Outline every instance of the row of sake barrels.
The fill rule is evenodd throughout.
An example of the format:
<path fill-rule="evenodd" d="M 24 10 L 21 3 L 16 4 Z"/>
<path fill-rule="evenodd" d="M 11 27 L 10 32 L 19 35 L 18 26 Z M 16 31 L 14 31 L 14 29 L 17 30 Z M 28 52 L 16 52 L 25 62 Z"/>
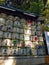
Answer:
<path fill-rule="evenodd" d="M 35 48 L 39 48 L 44 46 L 44 44 L 43 40 L 41 41 L 27 41 L 14 39 L 15 40 L 6 39 L 2 39 L 4 40 L 0 39 L 0 47 L 13 47 L 11 46 L 16 47 L 26 47 Z"/>
<path fill-rule="evenodd" d="M 11 15 L 7 15 L 3 13 L 0 13 L 0 23 L 2 24 L 11 25 L 11 27 L 14 22 L 14 26 L 18 25 L 19 27 L 21 23 L 22 26 L 27 24 L 28 26 L 35 25 L 41 25 L 41 24 L 40 20 L 39 22 L 32 21 L 28 19 L 29 20 L 27 20 L 23 18 L 19 18 L 21 17 L 15 16 L 15 17 Z M 6 23 L 5 24 L 5 22 L 6 22 Z"/>
<path fill-rule="evenodd" d="M 45 55 L 45 49 L 44 48 L 38 49 L 25 48 L 2 48 L 0 51 L 0 56 L 1 54 L 4 55 L 36 55 L 34 56 L 39 55 Z"/>
<path fill-rule="evenodd" d="M 28 40 L 33 41 L 43 41 L 43 36 L 31 35 L 22 34 L 16 33 L 4 32 L 5 33 L 1 32 L 0 35 L 0 39 L 9 39 L 7 38 L 12 39 L 16 39 L 23 40 L 27 41 L 26 40 L 30 41 Z"/>

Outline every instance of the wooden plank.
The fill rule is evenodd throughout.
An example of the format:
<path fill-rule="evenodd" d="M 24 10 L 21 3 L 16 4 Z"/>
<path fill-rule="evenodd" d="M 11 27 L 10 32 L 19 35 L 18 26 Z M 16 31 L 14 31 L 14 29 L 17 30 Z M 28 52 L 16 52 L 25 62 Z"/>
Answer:
<path fill-rule="evenodd" d="M 45 63 L 49 63 L 49 56 L 47 56 L 49 55 L 45 56 Z"/>

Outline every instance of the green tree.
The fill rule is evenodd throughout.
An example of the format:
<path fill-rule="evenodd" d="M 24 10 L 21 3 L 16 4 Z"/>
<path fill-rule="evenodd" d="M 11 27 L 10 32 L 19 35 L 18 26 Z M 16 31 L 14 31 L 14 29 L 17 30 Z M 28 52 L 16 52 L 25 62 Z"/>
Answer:
<path fill-rule="evenodd" d="M 43 0 L 38 0 L 38 4 L 37 2 L 38 6 L 38 10 L 39 14 L 42 14 L 44 10 L 44 4 Z"/>
<path fill-rule="evenodd" d="M 49 0 L 47 0 L 47 4 L 49 4 Z"/>
<path fill-rule="evenodd" d="M 38 7 L 36 2 L 30 2 L 30 7 L 28 11 L 34 13 L 38 13 Z"/>
<path fill-rule="evenodd" d="M 0 4 L 5 4 L 5 0 L 0 0 Z"/>
<path fill-rule="evenodd" d="M 41 15 L 43 13 L 44 9 L 44 4 L 43 0 L 38 0 L 38 2 L 32 2 L 34 1 L 30 2 L 30 7 L 28 11 L 32 12 L 33 13 L 40 14 Z"/>
<path fill-rule="evenodd" d="M 42 24 L 42 30 L 45 31 L 49 31 L 49 5 L 48 5 L 44 12 L 44 16 L 42 16 L 44 20 L 44 24 Z"/>
<path fill-rule="evenodd" d="M 28 10 L 30 6 L 30 0 L 26 0 L 22 3 L 21 4 L 20 8 L 25 11 L 29 11 Z"/>
<path fill-rule="evenodd" d="M 24 1 L 20 8 L 23 10 L 26 10 L 26 3 Z"/>
<path fill-rule="evenodd" d="M 41 14 L 43 12 L 44 8 L 44 4 L 43 0 L 38 0 L 38 2 L 34 0 L 14 0 L 16 7 L 17 8 L 21 9 L 22 10 L 34 13 Z"/>

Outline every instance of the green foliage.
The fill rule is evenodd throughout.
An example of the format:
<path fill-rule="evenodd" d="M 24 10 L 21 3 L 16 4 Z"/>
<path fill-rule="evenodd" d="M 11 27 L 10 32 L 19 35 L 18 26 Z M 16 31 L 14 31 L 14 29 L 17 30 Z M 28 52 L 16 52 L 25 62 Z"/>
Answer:
<path fill-rule="evenodd" d="M 30 12 L 38 14 L 41 14 L 43 12 L 44 6 L 43 0 L 38 0 L 38 2 L 36 2 L 33 0 L 19 0 L 16 4 L 16 8 L 20 9 L 24 11 Z"/>
<path fill-rule="evenodd" d="M 39 14 L 42 14 L 44 9 L 44 5 L 43 0 L 38 0 L 38 2 L 31 2 L 29 10 L 31 12 Z"/>
<path fill-rule="evenodd" d="M 47 4 L 49 4 L 49 0 L 47 0 Z"/>
<path fill-rule="evenodd" d="M 4 4 L 5 2 L 5 0 L 0 0 L 0 4 Z"/>
<path fill-rule="evenodd" d="M 43 0 L 38 0 L 38 8 L 39 14 L 42 14 L 44 9 L 44 5 Z"/>
<path fill-rule="evenodd" d="M 28 0 L 28 3 L 27 1 L 25 2 L 23 2 L 22 6 L 22 10 L 23 10 L 34 13 L 39 14 L 41 14 L 42 13 L 44 9 L 44 5 L 43 0 L 38 0 L 38 2 L 36 2 L 30 1 L 30 3 L 29 0 Z"/>
<path fill-rule="evenodd" d="M 49 31 L 49 27 L 48 27 L 44 24 L 42 24 L 42 32 L 47 31 Z"/>
<path fill-rule="evenodd" d="M 23 3 L 20 8 L 25 11 L 26 9 L 27 11 L 26 2 L 23 2 Z"/>
<path fill-rule="evenodd" d="M 15 7 L 24 11 L 30 12 L 38 14 L 41 14 L 43 12 L 44 6 L 43 0 L 38 0 L 38 2 L 37 2 L 33 0 L 13 0 L 15 1 L 11 0 L 13 2 L 13 6 L 15 6 Z M 7 0 L 0 0 L 0 4 L 5 2 Z"/>
<path fill-rule="evenodd" d="M 30 4 L 30 0 L 27 0 L 23 2 L 22 3 L 20 7 L 21 9 L 25 11 L 29 11 Z"/>
<path fill-rule="evenodd" d="M 34 13 L 38 13 L 38 6 L 36 2 L 31 2 L 30 6 L 29 11 Z"/>
<path fill-rule="evenodd" d="M 45 31 L 49 31 L 49 26 L 48 28 L 49 22 L 49 10 L 48 5 L 44 12 L 45 15 L 43 16 L 44 22 L 44 24 L 42 26 L 42 30 Z"/>

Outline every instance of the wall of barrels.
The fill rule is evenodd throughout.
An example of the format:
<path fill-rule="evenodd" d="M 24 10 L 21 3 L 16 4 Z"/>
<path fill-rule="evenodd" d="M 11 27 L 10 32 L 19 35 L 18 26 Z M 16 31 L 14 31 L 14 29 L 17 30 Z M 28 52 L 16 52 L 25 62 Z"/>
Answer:
<path fill-rule="evenodd" d="M 39 21 L 37 22 L 33 20 L 32 21 L 29 19 L 27 20 L 22 17 L 23 18 L 21 18 L 17 16 L 8 15 L 4 13 L 0 13 L 0 55 L 19 55 L 17 56 L 22 55 L 29 56 L 27 55 L 32 56 L 41 56 L 42 54 L 42 56 L 46 54 L 45 50 L 45 46 L 44 43 L 42 30 L 41 26 L 41 22 Z"/>

